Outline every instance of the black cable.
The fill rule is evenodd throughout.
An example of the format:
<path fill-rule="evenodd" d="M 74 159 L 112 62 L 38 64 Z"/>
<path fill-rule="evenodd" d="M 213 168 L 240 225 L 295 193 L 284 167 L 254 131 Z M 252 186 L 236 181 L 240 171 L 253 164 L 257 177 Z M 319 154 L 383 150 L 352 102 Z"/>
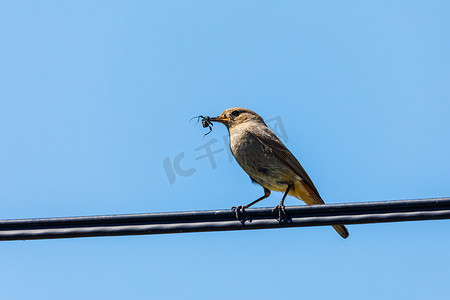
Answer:
<path fill-rule="evenodd" d="M 271 208 L 258 208 L 245 210 L 241 220 L 236 220 L 235 213 L 230 210 L 202 211 L 162 213 L 77 217 L 10 220 L 0 220 L 0 240 L 16 240 L 39 239 L 108 236 L 154 234 L 192 232 L 238 230 L 314 226 L 345 224 L 359 224 L 389 222 L 443 219 L 450 219 L 450 198 L 436 198 L 432 199 L 404 200 L 378 202 L 372 202 L 286 207 L 287 217 L 280 225 Z"/>

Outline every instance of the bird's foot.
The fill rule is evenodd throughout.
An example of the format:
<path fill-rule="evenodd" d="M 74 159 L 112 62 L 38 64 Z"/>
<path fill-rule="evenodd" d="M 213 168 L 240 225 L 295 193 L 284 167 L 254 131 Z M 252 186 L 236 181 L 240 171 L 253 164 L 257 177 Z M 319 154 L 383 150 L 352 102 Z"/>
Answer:
<path fill-rule="evenodd" d="M 281 224 L 284 219 L 286 219 L 287 214 L 286 213 L 285 206 L 281 204 L 282 205 L 277 205 L 272 211 L 272 213 L 278 213 L 278 222 Z"/>
<path fill-rule="evenodd" d="M 243 206 L 239 205 L 238 207 L 234 206 L 230 209 L 234 212 L 235 212 L 236 218 L 237 220 L 241 220 L 241 216 L 244 212 L 245 214 L 245 206 Z"/>

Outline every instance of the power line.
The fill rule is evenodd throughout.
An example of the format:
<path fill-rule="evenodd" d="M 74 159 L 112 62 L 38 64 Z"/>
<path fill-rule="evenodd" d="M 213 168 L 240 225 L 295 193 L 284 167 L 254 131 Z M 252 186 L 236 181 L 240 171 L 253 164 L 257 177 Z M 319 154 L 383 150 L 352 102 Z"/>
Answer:
<path fill-rule="evenodd" d="M 236 220 L 235 213 L 230 210 L 196 211 L 182 212 L 95 216 L 50 218 L 7 220 L 0 220 L 0 240 L 19 240 L 109 236 L 194 232 L 259 229 L 314 226 L 345 224 L 358 224 L 409 221 L 445 219 L 450 219 L 450 198 L 434 198 L 432 199 L 402 200 L 379 202 L 372 202 L 302 206 L 292 206 L 286 207 L 287 218 L 280 224 L 276 219 L 271 208 L 257 208 L 245 210 L 241 220 Z"/>

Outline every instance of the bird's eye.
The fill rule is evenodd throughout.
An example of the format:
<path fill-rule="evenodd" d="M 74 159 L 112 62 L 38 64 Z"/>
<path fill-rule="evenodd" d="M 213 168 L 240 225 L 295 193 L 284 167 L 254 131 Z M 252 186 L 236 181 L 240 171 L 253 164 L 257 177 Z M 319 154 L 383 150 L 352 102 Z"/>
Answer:
<path fill-rule="evenodd" d="M 239 115 L 241 113 L 239 111 L 235 110 L 236 111 L 232 111 L 231 115 L 235 117 Z"/>

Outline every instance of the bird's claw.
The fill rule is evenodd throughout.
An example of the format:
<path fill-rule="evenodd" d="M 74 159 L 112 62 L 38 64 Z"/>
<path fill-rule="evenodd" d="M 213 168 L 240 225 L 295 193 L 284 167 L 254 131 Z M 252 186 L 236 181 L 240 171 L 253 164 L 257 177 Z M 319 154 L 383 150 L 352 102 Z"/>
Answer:
<path fill-rule="evenodd" d="M 277 205 L 272 211 L 272 213 L 277 213 L 278 211 L 278 222 L 281 224 L 284 219 L 286 219 L 287 214 L 286 213 L 285 206 L 283 205 Z"/>
<path fill-rule="evenodd" d="M 245 206 L 243 206 L 239 205 L 238 207 L 234 206 L 230 209 L 234 212 L 235 212 L 236 218 L 237 220 L 241 220 L 241 213 L 242 215 L 245 211 Z"/>

